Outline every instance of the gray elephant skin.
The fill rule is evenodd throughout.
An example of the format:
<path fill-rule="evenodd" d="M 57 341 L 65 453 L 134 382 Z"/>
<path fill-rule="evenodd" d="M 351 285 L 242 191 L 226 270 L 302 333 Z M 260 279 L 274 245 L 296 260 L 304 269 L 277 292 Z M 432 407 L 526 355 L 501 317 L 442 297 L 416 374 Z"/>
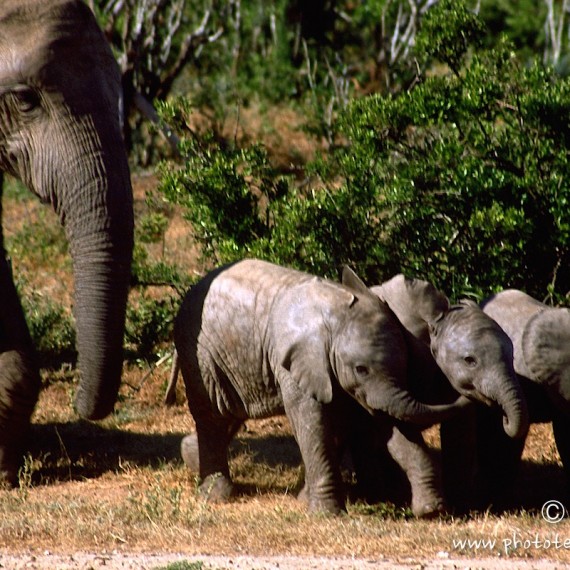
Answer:
<path fill-rule="evenodd" d="M 450 416 L 465 404 L 464 398 L 443 406 L 421 404 L 406 389 L 407 349 L 400 325 L 386 305 L 373 295 L 354 273 L 347 273 L 344 284 L 335 283 L 305 273 L 257 260 L 245 260 L 213 271 L 191 288 L 185 298 L 175 321 L 174 337 L 190 410 L 196 425 L 196 434 L 186 437 L 182 443 L 182 454 L 186 463 L 200 472 L 200 490 L 211 500 L 226 501 L 234 491 L 229 473 L 227 454 L 229 442 L 245 420 L 287 413 L 305 466 L 305 496 L 310 511 L 338 512 L 345 508 L 338 454 L 338 438 L 344 437 L 347 403 L 355 401 L 370 414 L 384 414 L 407 421 L 430 424 Z"/>
<path fill-rule="evenodd" d="M 567 483 L 567 491 L 570 484 L 570 309 L 548 306 L 519 290 L 509 289 L 496 294 L 481 302 L 482 309 L 501 326 L 512 340 L 514 348 L 514 367 L 527 397 L 530 421 L 535 424 L 551 422 L 557 447 L 563 466 Z M 478 421 L 482 444 L 479 450 L 483 484 L 488 501 L 500 506 L 504 503 L 516 475 L 524 446 L 524 441 L 510 441 L 502 436 L 492 418 L 480 417 Z"/>
<path fill-rule="evenodd" d="M 491 409 L 507 439 L 523 441 L 528 429 L 528 414 L 525 397 L 513 368 L 513 348 L 510 339 L 500 327 L 474 303 L 468 302 L 451 305 L 447 297 L 426 281 L 408 278 L 400 274 L 379 286 L 372 287 L 371 291 L 384 300 L 405 328 L 410 354 L 408 369 L 408 386 L 413 395 L 425 402 L 446 402 L 460 394 Z M 475 412 L 474 407 L 442 422 L 441 429 L 443 473 L 446 502 L 457 512 L 469 507 L 476 492 L 477 456 L 475 445 Z M 394 425 L 392 438 L 386 436 L 384 426 L 377 441 L 389 443 L 375 446 L 385 463 L 386 449 L 402 468 L 410 481 L 413 503 L 422 504 L 422 497 L 431 496 L 432 505 L 440 487 L 438 480 L 440 470 L 425 446 L 420 429 Z M 373 485 L 379 467 L 370 468 L 371 454 L 365 450 L 357 452 L 364 457 L 358 464 L 361 477 Z M 357 440 L 365 443 L 367 429 L 361 427 Z"/>
<path fill-rule="evenodd" d="M 118 392 L 122 370 L 124 326 L 133 242 L 133 208 L 129 169 L 122 138 L 120 115 L 121 95 L 120 72 L 102 32 L 89 8 L 78 0 L 3 0 L 0 4 L 0 169 L 20 179 L 43 201 L 52 205 L 64 227 L 70 246 L 75 282 L 74 316 L 76 321 L 80 379 L 75 400 L 76 411 L 84 418 L 100 419 L 112 411 Z M 40 387 L 39 371 L 30 336 L 12 278 L 2 239 L 3 256 L 0 265 L 0 289 L 4 301 L 0 310 L 0 469 L 1 477 L 15 484 L 31 416 L 36 403 Z"/>

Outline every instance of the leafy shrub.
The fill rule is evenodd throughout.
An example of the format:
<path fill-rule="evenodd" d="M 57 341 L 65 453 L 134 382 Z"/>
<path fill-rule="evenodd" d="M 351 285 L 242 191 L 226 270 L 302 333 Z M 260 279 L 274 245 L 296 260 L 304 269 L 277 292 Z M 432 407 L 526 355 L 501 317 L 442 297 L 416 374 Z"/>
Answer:
<path fill-rule="evenodd" d="M 363 160 L 367 157 L 369 166 L 365 184 L 376 186 L 384 214 L 383 248 L 391 252 L 392 260 L 385 268 L 390 272 L 400 270 L 423 275 L 455 295 L 470 293 L 478 295 L 503 287 L 518 287 L 542 298 L 547 292 L 561 295 L 570 289 L 568 242 L 570 226 L 568 175 L 570 83 L 537 64 L 527 68 L 521 66 L 508 43 L 502 42 L 493 49 L 472 50 L 472 40 L 480 40 L 478 21 L 461 3 L 444 0 L 427 14 L 417 45 L 426 60 L 435 55 L 450 70 L 439 75 L 423 76 L 414 89 L 396 96 L 375 96 L 355 101 L 344 120 L 346 136 L 351 140 L 350 153 L 360 158 L 353 163 L 344 161 L 342 173 L 349 185 L 361 186 Z"/>
<path fill-rule="evenodd" d="M 336 276 L 338 267 L 343 263 L 359 264 L 376 250 L 377 237 L 369 221 L 381 214 L 377 209 L 376 192 L 364 186 L 358 194 L 348 191 L 346 187 L 313 189 L 307 192 L 300 192 L 289 178 L 282 176 L 271 166 L 267 154 L 260 144 L 239 148 L 226 143 L 221 144 L 211 136 L 196 137 L 194 133 L 183 132 L 182 154 L 185 158 L 184 165 L 178 169 L 168 162 L 161 166 L 161 190 L 168 200 L 183 207 L 185 217 L 190 223 L 195 237 L 202 246 L 203 256 L 211 263 L 222 264 L 246 257 L 256 257 L 329 276 Z M 187 123 L 183 116 L 192 111 L 187 101 L 177 101 L 162 107 L 162 112 L 167 115 L 171 123 L 182 125 Z M 311 166 L 312 172 L 320 177 L 325 172 L 334 177 L 335 173 L 326 162 L 320 161 Z"/>
<path fill-rule="evenodd" d="M 59 224 L 54 223 L 54 219 L 46 208 L 39 206 L 33 219 L 26 220 L 22 228 L 8 239 L 10 253 L 19 258 L 26 258 L 26 262 L 34 266 L 51 266 L 58 257 L 62 263 L 71 266 L 71 260 L 67 254 L 68 250 L 68 245 L 63 228 Z"/>
<path fill-rule="evenodd" d="M 56 302 L 33 290 L 21 296 L 22 303 L 30 332 L 40 360 L 40 365 L 44 368 L 56 369 L 64 363 L 75 363 L 77 356 L 75 345 L 75 333 L 74 322 L 68 310 Z M 22 290 L 22 282 L 18 286 Z"/>
<path fill-rule="evenodd" d="M 143 294 L 135 302 L 131 302 L 127 308 L 127 318 L 125 335 L 127 351 L 127 358 L 132 360 L 143 359 L 151 362 L 156 359 L 156 348 L 159 343 L 167 341 L 170 337 L 173 319 L 177 311 L 178 297 L 168 296 L 156 299 Z"/>
<path fill-rule="evenodd" d="M 131 285 L 132 289 L 127 309 L 125 338 L 126 342 L 126 358 L 130 361 L 144 360 L 150 362 L 156 360 L 160 345 L 171 340 L 173 320 L 179 303 L 190 284 L 190 278 L 174 264 L 168 260 L 164 250 L 165 232 L 168 226 L 171 207 L 153 193 L 149 193 L 146 200 L 148 208 L 147 212 L 138 217 L 135 232 L 135 245 L 133 256 Z M 162 243 L 162 251 L 153 257 L 149 252 L 148 245 Z"/>
<path fill-rule="evenodd" d="M 270 165 L 264 149 L 260 146 L 241 148 L 220 142 L 210 135 L 195 138 L 190 131 L 185 131 L 181 149 L 185 160 L 183 168 L 173 168 L 171 164 L 166 163 L 161 166 L 161 189 L 169 201 L 184 207 L 184 216 L 192 225 L 196 238 L 202 247 L 205 257 L 218 263 L 232 261 L 246 253 L 257 239 L 263 239 L 272 229 L 271 213 L 273 201 L 278 200 L 289 190 L 284 179 L 280 179 Z M 182 125 L 186 124 L 185 118 L 191 111 L 188 101 L 180 101 L 162 105 L 161 110 L 169 122 Z"/>
<path fill-rule="evenodd" d="M 178 169 L 169 164 L 162 167 L 162 190 L 168 199 L 183 206 L 194 231 L 209 258 L 218 263 L 252 255 L 331 276 L 343 262 L 351 264 L 372 283 L 401 271 L 429 279 L 452 296 L 470 295 L 478 297 L 504 287 L 519 287 L 539 297 L 564 295 L 570 289 L 568 156 L 570 103 L 570 83 L 538 64 L 523 68 L 506 40 L 491 48 L 483 47 L 484 26 L 462 3 L 443 0 L 426 14 L 417 42 L 417 58 L 425 67 L 412 88 L 399 94 L 373 95 L 353 100 L 338 125 L 345 142 L 307 167 L 314 187 L 303 193 L 273 171 L 261 147 L 240 148 L 183 132 L 185 165 Z M 181 126 L 189 106 L 179 102 L 162 109 Z"/>
<path fill-rule="evenodd" d="M 159 242 L 163 239 L 165 231 L 168 225 L 168 219 L 162 212 L 151 212 L 141 218 L 140 223 L 140 230 L 138 238 L 142 243 L 155 243 Z"/>

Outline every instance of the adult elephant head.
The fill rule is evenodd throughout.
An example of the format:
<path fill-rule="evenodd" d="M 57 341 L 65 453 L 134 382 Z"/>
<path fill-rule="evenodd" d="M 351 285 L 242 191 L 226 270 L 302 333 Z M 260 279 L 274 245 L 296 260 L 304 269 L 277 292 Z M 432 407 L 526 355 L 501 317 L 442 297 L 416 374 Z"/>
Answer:
<path fill-rule="evenodd" d="M 100 420 L 112 411 L 118 392 L 122 368 L 122 348 L 133 242 L 133 211 L 129 169 L 121 131 L 121 80 L 119 70 L 103 34 L 90 10 L 79 0 L 3 0 L 0 4 L 0 169 L 20 178 L 41 200 L 52 205 L 65 229 L 69 241 L 75 279 L 74 313 L 76 318 L 80 381 L 75 401 L 76 410 L 84 418 Z M 0 472 L 13 481 L 23 438 L 38 395 L 39 387 L 37 367 L 25 321 L 12 281 L 7 261 L 3 259 L 0 269 L 0 290 L 4 297 L 0 318 Z"/>
<path fill-rule="evenodd" d="M 499 405 L 503 412 L 504 431 L 511 437 L 518 438 L 525 436 L 528 429 L 528 414 L 526 401 L 513 367 L 513 347 L 510 339 L 500 326 L 474 303 L 467 301 L 451 306 L 447 297 L 428 282 L 397 275 L 379 287 L 372 288 L 390 307 L 405 327 L 416 339 L 429 346 L 434 359 L 455 390 L 468 398 L 490 405 Z"/>

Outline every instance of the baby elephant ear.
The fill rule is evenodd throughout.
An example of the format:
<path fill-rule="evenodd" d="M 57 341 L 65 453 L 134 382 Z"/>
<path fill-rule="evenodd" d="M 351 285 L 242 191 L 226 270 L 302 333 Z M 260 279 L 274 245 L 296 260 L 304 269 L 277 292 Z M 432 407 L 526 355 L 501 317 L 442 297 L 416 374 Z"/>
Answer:
<path fill-rule="evenodd" d="M 570 327 L 570 310 L 561 308 L 550 308 L 539 312 L 529 320 L 523 332 L 521 341 L 525 365 L 533 376 L 532 380 L 552 386 L 557 385 L 565 390 L 570 372 Z"/>
<path fill-rule="evenodd" d="M 477 303 L 470 299 L 463 299 L 459 300 L 458 305 L 459 305 L 472 308 L 480 309 L 479 305 Z"/>
<path fill-rule="evenodd" d="M 310 395 L 323 404 L 330 403 L 333 397 L 331 378 L 332 371 L 325 350 L 325 338 L 321 339 L 319 333 L 313 334 L 309 330 L 307 335 L 301 335 L 297 338 L 291 338 L 290 343 L 281 361 L 282 367 L 289 372 L 292 378 L 297 384 L 302 392 Z"/>
<path fill-rule="evenodd" d="M 376 297 L 354 271 L 353 269 L 346 265 L 344 265 L 342 271 L 341 283 L 357 295 L 364 296 L 368 296 L 376 299 Z"/>
<path fill-rule="evenodd" d="M 429 282 L 413 278 L 407 278 L 403 274 L 399 274 L 382 284 L 382 296 L 408 331 L 428 345 L 430 341 L 430 333 L 435 334 L 443 318 L 449 310 L 449 299 Z"/>
<path fill-rule="evenodd" d="M 450 304 L 448 298 L 432 284 L 426 281 L 415 279 L 406 279 L 406 285 L 409 297 L 416 305 L 418 314 L 428 323 L 437 323 L 449 310 Z"/>

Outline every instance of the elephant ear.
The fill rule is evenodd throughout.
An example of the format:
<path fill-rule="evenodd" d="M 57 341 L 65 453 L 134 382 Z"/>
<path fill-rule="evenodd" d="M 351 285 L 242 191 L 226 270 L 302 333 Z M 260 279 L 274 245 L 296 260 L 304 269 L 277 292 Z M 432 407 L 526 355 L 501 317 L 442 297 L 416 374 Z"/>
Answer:
<path fill-rule="evenodd" d="M 532 375 L 532 380 L 556 389 L 565 400 L 570 400 L 570 309 L 550 308 L 536 313 L 528 322 L 523 332 L 521 342 L 525 365 Z"/>
<path fill-rule="evenodd" d="M 319 279 L 314 279 L 302 293 L 291 290 L 280 299 L 274 322 L 274 335 L 279 337 L 277 352 L 277 358 L 282 367 L 288 371 L 303 393 L 308 394 L 321 403 L 329 403 L 333 397 L 332 379 L 334 374 L 329 357 L 329 350 L 332 341 L 330 334 L 331 329 L 326 320 L 329 312 L 335 312 L 335 308 L 348 311 L 357 299 L 350 291 L 338 285 Z"/>
<path fill-rule="evenodd" d="M 479 310 L 482 310 L 477 303 L 470 299 L 460 299 L 458 303 L 459 306 L 467 307 Z"/>
<path fill-rule="evenodd" d="M 437 328 L 437 324 L 449 310 L 449 299 L 430 283 L 422 280 L 406 277 L 402 274 L 398 274 L 388 281 L 382 284 L 380 296 L 390 307 L 407 330 L 426 344 L 430 344 L 430 328 Z"/>
<path fill-rule="evenodd" d="M 331 378 L 332 370 L 325 349 L 324 343 L 314 341 L 320 337 L 320 331 L 316 331 L 312 335 L 308 330 L 306 335 L 301 335 L 290 343 L 287 350 L 282 359 L 281 364 L 284 369 L 288 371 L 303 393 L 308 394 L 321 403 L 330 403 L 333 395 Z"/>
<path fill-rule="evenodd" d="M 345 265 L 342 271 L 341 283 L 346 287 L 352 291 L 358 296 L 364 296 L 376 299 L 377 298 L 355 272 L 350 267 Z M 352 304 L 357 301 L 357 297 L 354 297 Z"/>

